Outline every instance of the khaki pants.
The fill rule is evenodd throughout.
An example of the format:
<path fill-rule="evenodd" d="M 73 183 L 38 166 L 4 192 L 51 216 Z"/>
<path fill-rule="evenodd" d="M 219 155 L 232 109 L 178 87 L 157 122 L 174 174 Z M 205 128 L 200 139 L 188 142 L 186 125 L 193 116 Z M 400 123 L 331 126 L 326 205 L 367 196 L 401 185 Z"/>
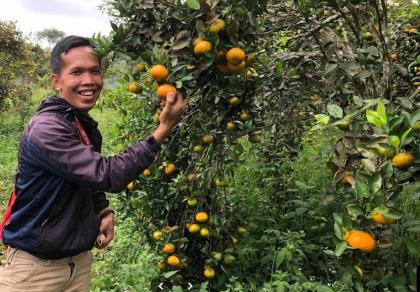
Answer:
<path fill-rule="evenodd" d="M 77 292 L 88 292 L 90 288 L 91 269 L 93 257 L 91 251 L 83 252 L 75 256 L 56 260 L 47 260 L 36 257 L 20 249 L 10 248 L 7 255 L 7 262 L 6 266 L 0 268 L 0 292 L 56 292 L 63 291 L 68 292 L 72 291 Z"/>

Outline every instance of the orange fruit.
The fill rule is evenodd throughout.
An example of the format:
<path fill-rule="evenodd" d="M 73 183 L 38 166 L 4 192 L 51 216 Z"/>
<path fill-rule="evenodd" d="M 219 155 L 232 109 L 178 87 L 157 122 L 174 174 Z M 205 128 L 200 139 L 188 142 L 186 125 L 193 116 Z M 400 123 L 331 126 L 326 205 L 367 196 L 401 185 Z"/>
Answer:
<path fill-rule="evenodd" d="M 135 82 L 130 82 L 132 83 L 129 83 L 128 87 L 128 91 L 132 93 L 136 93 L 135 94 L 139 93 L 144 89 L 139 84 Z"/>
<path fill-rule="evenodd" d="M 210 42 L 203 40 L 199 42 L 194 46 L 194 54 L 199 55 L 205 54 L 206 53 L 210 51 L 212 47 Z"/>
<path fill-rule="evenodd" d="M 235 129 L 235 125 L 234 122 L 228 122 L 226 125 L 226 130 L 231 131 Z"/>
<path fill-rule="evenodd" d="M 234 262 L 236 258 L 233 256 L 229 254 L 226 254 L 223 258 L 223 264 L 226 266 L 231 266 Z"/>
<path fill-rule="evenodd" d="M 248 140 L 252 143 L 258 143 L 262 142 L 263 138 L 261 135 L 257 134 L 253 134 L 248 136 Z"/>
<path fill-rule="evenodd" d="M 216 68 L 219 69 L 217 70 L 225 74 L 229 73 L 229 70 L 227 64 L 216 64 Z"/>
<path fill-rule="evenodd" d="M 201 145 L 196 145 L 194 148 L 194 152 L 197 153 L 202 153 L 204 151 L 204 147 Z"/>
<path fill-rule="evenodd" d="M 413 164 L 415 160 L 415 157 L 410 153 L 405 152 L 403 153 L 399 153 L 395 155 L 392 159 L 392 163 L 395 168 L 400 169 L 406 168 Z"/>
<path fill-rule="evenodd" d="M 229 104 L 233 106 L 236 106 L 240 104 L 241 102 L 241 101 L 238 97 L 234 96 L 229 99 Z"/>
<path fill-rule="evenodd" d="M 169 163 L 164 169 L 164 171 L 166 175 L 170 175 L 174 173 L 176 169 L 176 167 L 173 163 Z"/>
<path fill-rule="evenodd" d="M 249 118 L 251 118 L 249 113 L 247 112 L 242 112 L 240 116 L 240 119 L 244 121 L 247 121 L 251 119 Z"/>
<path fill-rule="evenodd" d="M 141 63 L 137 63 L 135 66 L 135 72 L 137 73 L 141 73 L 145 71 L 146 69 L 145 64 Z"/>
<path fill-rule="evenodd" d="M 229 50 L 226 55 L 227 61 L 231 64 L 236 65 L 242 63 L 245 59 L 245 52 L 241 49 L 236 47 Z"/>
<path fill-rule="evenodd" d="M 172 92 L 176 93 L 176 91 L 177 91 L 175 87 L 169 84 L 164 84 L 160 86 L 159 86 L 157 90 L 157 94 L 160 99 L 165 100 L 168 93 Z"/>
<path fill-rule="evenodd" d="M 214 141 L 214 136 L 210 134 L 206 134 L 208 135 L 204 135 L 202 139 L 204 143 L 209 144 L 213 143 Z"/>
<path fill-rule="evenodd" d="M 395 219 L 389 218 L 381 214 L 375 213 L 373 213 L 372 216 L 372 220 L 377 223 L 379 223 L 385 225 L 389 225 L 394 223 L 395 221 Z"/>
<path fill-rule="evenodd" d="M 189 198 L 187 201 L 188 206 L 192 207 L 196 206 L 198 202 L 196 198 Z"/>
<path fill-rule="evenodd" d="M 147 177 L 148 176 L 150 176 L 151 172 L 149 169 L 145 169 L 143 172 L 143 175 Z"/>
<path fill-rule="evenodd" d="M 226 54 L 225 50 L 221 50 L 217 51 L 217 57 L 220 59 L 224 59 L 226 55 Z"/>
<path fill-rule="evenodd" d="M 245 61 L 240 62 L 242 63 L 237 64 L 227 63 L 227 65 L 229 72 L 234 73 L 238 73 L 242 71 L 242 70 L 245 66 Z"/>
<path fill-rule="evenodd" d="M 193 46 L 195 46 L 200 42 L 204 40 L 200 37 L 197 37 L 193 42 Z"/>
<path fill-rule="evenodd" d="M 162 251 L 163 253 L 170 254 L 175 252 L 175 245 L 172 243 L 167 243 L 162 249 Z"/>
<path fill-rule="evenodd" d="M 237 232 L 242 235 L 246 233 L 247 232 L 246 228 L 242 227 L 243 226 L 238 226 L 237 228 Z"/>
<path fill-rule="evenodd" d="M 198 212 L 195 217 L 196 221 L 202 223 L 207 221 L 208 220 L 208 216 L 206 212 Z"/>
<path fill-rule="evenodd" d="M 168 257 L 167 262 L 170 266 L 179 266 L 181 262 L 178 256 L 174 255 L 172 255 Z"/>
<path fill-rule="evenodd" d="M 221 188 L 225 187 L 226 185 L 225 181 L 223 179 L 217 178 L 216 177 L 215 182 L 216 187 Z"/>
<path fill-rule="evenodd" d="M 247 66 L 248 66 L 254 62 L 256 58 L 256 55 L 255 54 L 251 54 L 247 56 L 245 60 Z"/>
<path fill-rule="evenodd" d="M 186 174 L 186 178 L 188 182 L 192 182 L 195 181 L 196 177 L 196 175 L 191 173 L 187 175 Z"/>
<path fill-rule="evenodd" d="M 356 230 L 351 230 L 345 239 L 349 245 L 353 248 L 358 249 L 362 251 L 367 253 L 372 251 L 375 249 L 376 243 L 374 237 L 369 233 L 364 231 Z"/>
<path fill-rule="evenodd" d="M 160 271 L 164 271 L 165 270 L 167 266 L 165 262 L 163 260 L 159 260 L 157 263 L 157 267 Z"/>
<path fill-rule="evenodd" d="M 168 76 L 169 73 L 166 67 L 162 65 L 154 65 L 149 71 L 150 74 L 153 79 L 157 81 L 160 81 L 164 79 Z"/>
<path fill-rule="evenodd" d="M 246 79 L 251 80 L 252 79 L 254 74 L 253 73 L 252 71 L 248 70 L 247 70 L 245 75 Z"/>
<path fill-rule="evenodd" d="M 192 224 L 188 227 L 188 231 L 193 234 L 194 234 L 200 231 L 200 226 L 197 224 Z"/>
<path fill-rule="evenodd" d="M 343 184 L 351 184 L 351 180 L 353 180 L 352 174 L 348 171 L 345 171 L 344 175 L 340 181 Z"/>
<path fill-rule="evenodd" d="M 152 236 L 153 239 L 157 241 L 163 239 L 163 235 L 164 236 L 162 231 L 158 230 L 154 232 Z"/>
<path fill-rule="evenodd" d="M 204 271 L 203 273 L 205 278 L 211 280 L 209 279 L 213 279 L 215 276 L 215 270 L 211 267 L 205 267 Z"/>
<path fill-rule="evenodd" d="M 131 182 L 127 185 L 127 189 L 129 190 L 133 190 L 135 188 L 135 184 L 132 182 Z"/>
<path fill-rule="evenodd" d="M 207 228 L 203 228 L 200 230 L 200 234 L 201 236 L 206 238 L 210 236 L 210 232 Z"/>
<path fill-rule="evenodd" d="M 225 21 L 221 19 L 216 19 L 210 26 L 209 30 L 214 33 L 218 33 L 219 31 L 224 30 L 225 26 Z"/>

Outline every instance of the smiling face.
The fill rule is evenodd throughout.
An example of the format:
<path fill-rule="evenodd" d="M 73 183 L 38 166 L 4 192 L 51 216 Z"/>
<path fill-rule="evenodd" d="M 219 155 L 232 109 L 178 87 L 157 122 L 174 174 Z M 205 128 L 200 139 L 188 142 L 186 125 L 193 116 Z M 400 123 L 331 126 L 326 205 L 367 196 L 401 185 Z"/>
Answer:
<path fill-rule="evenodd" d="M 94 53 L 92 48 L 88 46 L 71 48 L 68 52 L 61 55 L 62 63 L 60 74 L 51 74 L 51 80 L 55 88 L 65 100 L 75 108 L 84 113 L 86 113 L 95 105 L 103 86 L 103 79 L 101 71 L 101 67 L 98 59 Z"/>

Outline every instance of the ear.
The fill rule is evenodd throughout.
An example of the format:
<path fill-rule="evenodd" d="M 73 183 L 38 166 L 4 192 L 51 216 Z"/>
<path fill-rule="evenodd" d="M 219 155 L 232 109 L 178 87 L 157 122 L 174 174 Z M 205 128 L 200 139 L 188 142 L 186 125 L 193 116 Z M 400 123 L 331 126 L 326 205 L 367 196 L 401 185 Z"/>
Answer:
<path fill-rule="evenodd" d="M 59 91 L 63 90 L 62 89 L 61 83 L 60 81 L 60 77 L 56 74 L 51 74 L 51 82 L 56 90 Z"/>

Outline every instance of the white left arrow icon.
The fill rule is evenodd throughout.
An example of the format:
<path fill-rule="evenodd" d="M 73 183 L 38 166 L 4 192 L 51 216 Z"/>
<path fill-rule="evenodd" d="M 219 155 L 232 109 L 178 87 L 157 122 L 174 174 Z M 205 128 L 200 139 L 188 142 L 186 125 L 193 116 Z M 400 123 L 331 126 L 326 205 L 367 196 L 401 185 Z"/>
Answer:
<path fill-rule="evenodd" d="M 163 282 L 161 282 L 158 287 L 162 290 L 164 289 L 163 286 Z"/>

